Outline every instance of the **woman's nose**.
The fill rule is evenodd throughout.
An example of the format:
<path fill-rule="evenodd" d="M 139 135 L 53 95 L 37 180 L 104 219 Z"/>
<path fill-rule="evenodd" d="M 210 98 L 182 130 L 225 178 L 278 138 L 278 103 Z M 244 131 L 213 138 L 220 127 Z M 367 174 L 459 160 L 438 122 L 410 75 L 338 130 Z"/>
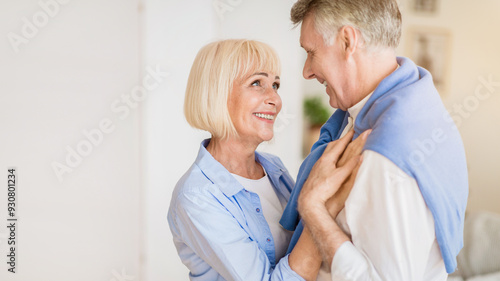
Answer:
<path fill-rule="evenodd" d="M 266 103 L 273 106 L 278 107 L 282 106 L 281 105 L 281 98 L 277 92 L 275 91 L 277 90 L 271 89 L 273 90 L 269 91 L 269 95 L 267 99 L 266 98 Z"/>

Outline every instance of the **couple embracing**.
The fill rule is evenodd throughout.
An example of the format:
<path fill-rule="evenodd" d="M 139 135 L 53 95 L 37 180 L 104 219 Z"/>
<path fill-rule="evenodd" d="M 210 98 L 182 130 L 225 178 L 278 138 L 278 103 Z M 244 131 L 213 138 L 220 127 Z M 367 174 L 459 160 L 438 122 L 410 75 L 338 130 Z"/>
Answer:
<path fill-rule="evenodd" d="M 467 170 L 464 149 L 458 130 L 450 120 L 433 83 L 431 74 L 408 59 L 394 55 L 401 36 L 401 15 L 395 0 L 299 0 L 291 9 L 292 23 L 301 25 L 300 44 L 307 53 L 302 76 L 323 84 L 331 106 L 337 109 L 321 129 L 321 135 L 302 164 L 295 183 L 279 157 L 255 151 L 259 144 L 273 138 L 273 126 L 283 104 L 279 95 L 280 77 L 280 62 L 275 52 L 267 44 L 249 40 L 226 40 L 210 43 L 200 50 L 192 66 L 187 85 L 184 110 L 190 126 L 210 132 L 212 138 L 202 141 L 196 160 L 175 186 L 168 214 L 168 221 L 179 256 L 190 271 L 190 280 L 445 280 L 456 268 L 456 257 L 463 245 L 463 226 L 468 190 Z M 421 144 L 436 139 L 435 150 L 429 155 L 421 153 Z"/>

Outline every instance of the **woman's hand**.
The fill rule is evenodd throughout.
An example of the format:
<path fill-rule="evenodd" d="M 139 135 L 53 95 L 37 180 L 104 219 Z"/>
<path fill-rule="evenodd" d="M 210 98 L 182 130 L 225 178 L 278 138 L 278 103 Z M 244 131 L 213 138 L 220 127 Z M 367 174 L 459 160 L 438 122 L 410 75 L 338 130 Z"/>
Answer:
<path fill-rule="evenodd" d="M 346 200 L 351 191 L 360 166 L 359 163 L 353 170 L 345 182 L 341 186 L 338 190 L 326 203 L 327 208 L 332 217 L 335 218 L 342 209 L 344 208 Z M 367 130 L 361 134 L 358 138 L 350 143 L 349 144 L 338 162 L 338 167 L 342 167 L 346 163 L 352 158 L 361 155 L 364 146 L 366 142 L 367 137 L 371 132 L 371 130 Z"/>
<path fill-rule="evenodd" d="M 298 208 L 302 216 L 312 208 L 323 208 L 327 207 L 332 216 L 336 216 L 343 207 L 346 199 L 353 185 L 356 174 L 352 175 L 353 170 L 357 171 L 361 163 L 361 152 L 366 140 L 367 135 L 372 131 L 368 130 L 363 133 L 354 141 L 350 143 L 355 131 L 351 131 L 342 138 L 328 144 L 323 154 L 314 165 L 306 182 L 305 182 L 300 194 Z M 350 175 L 351 177 L 345 182 Z"/>

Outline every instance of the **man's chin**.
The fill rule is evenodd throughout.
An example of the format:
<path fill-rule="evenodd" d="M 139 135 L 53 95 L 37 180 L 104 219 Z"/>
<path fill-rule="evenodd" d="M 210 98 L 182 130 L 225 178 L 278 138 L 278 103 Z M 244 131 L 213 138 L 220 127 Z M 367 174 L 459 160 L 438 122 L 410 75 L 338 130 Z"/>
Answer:
<path fill-rule="evenodd" d="M 339 109 L 340 107 L 338 103 L 337 104 L 337 100 L 331 97 L 330 97 L 329 101 L 329 105 L 333 108 L 335 109 Z"/>
<path fill-rule="evenodd" d="M 344 111 L 347 111 L 349 107 L 350 106 L 345 106 L 345 104 L 341 104 L 338 99 L 335 98 L 331 96 L 329 96 L 329 104 L 332 108 L 336 109 L 340 109 Z"/>

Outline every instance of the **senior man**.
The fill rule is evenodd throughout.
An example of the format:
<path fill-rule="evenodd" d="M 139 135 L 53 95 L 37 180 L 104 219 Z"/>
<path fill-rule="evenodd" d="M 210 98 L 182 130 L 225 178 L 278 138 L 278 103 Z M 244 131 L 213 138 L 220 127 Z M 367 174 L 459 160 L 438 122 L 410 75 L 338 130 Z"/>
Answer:
<path fill-rule="evenodd" d="M 468 192 L 468 181 L 465 155 L 460 135 L 443 105 L 429 72 L 417 66 L 408 58 L 396 57 L 395 50 L 401 37 L 401 15 L 395 0 L 298 0 L 290 11 L 293 24 L 302 23 L 300 43 L 308 55 L 302 72 L 306 79 L 314 79 L 325 85 L 330 105 L 338 109 L 322 128 L 320 138 L 300 168 L 296 186 L 280 223 L 287 229 L 295 231 L 289 250 L 293 247 L 303 228 L 303 223 L 308 227 L 323 257 L 323 265 L 317 280 L 444 280 L 456 267 L 456 257 L 463 244 L 463 224 Z M 328 214 L 327 200 L 336 190 L 328 190 L 327 169 L 308 179 L 308 175 L 328 143 L 345 135 L 352 127 L 355 131 L 354 139 L 365 130 L 372 129 L 364 147 L 362 164 L 356 174 L 354 184 L 343 209 L 335 219 Z M 333 168 L 337 159 L 329 159 Z"/>

